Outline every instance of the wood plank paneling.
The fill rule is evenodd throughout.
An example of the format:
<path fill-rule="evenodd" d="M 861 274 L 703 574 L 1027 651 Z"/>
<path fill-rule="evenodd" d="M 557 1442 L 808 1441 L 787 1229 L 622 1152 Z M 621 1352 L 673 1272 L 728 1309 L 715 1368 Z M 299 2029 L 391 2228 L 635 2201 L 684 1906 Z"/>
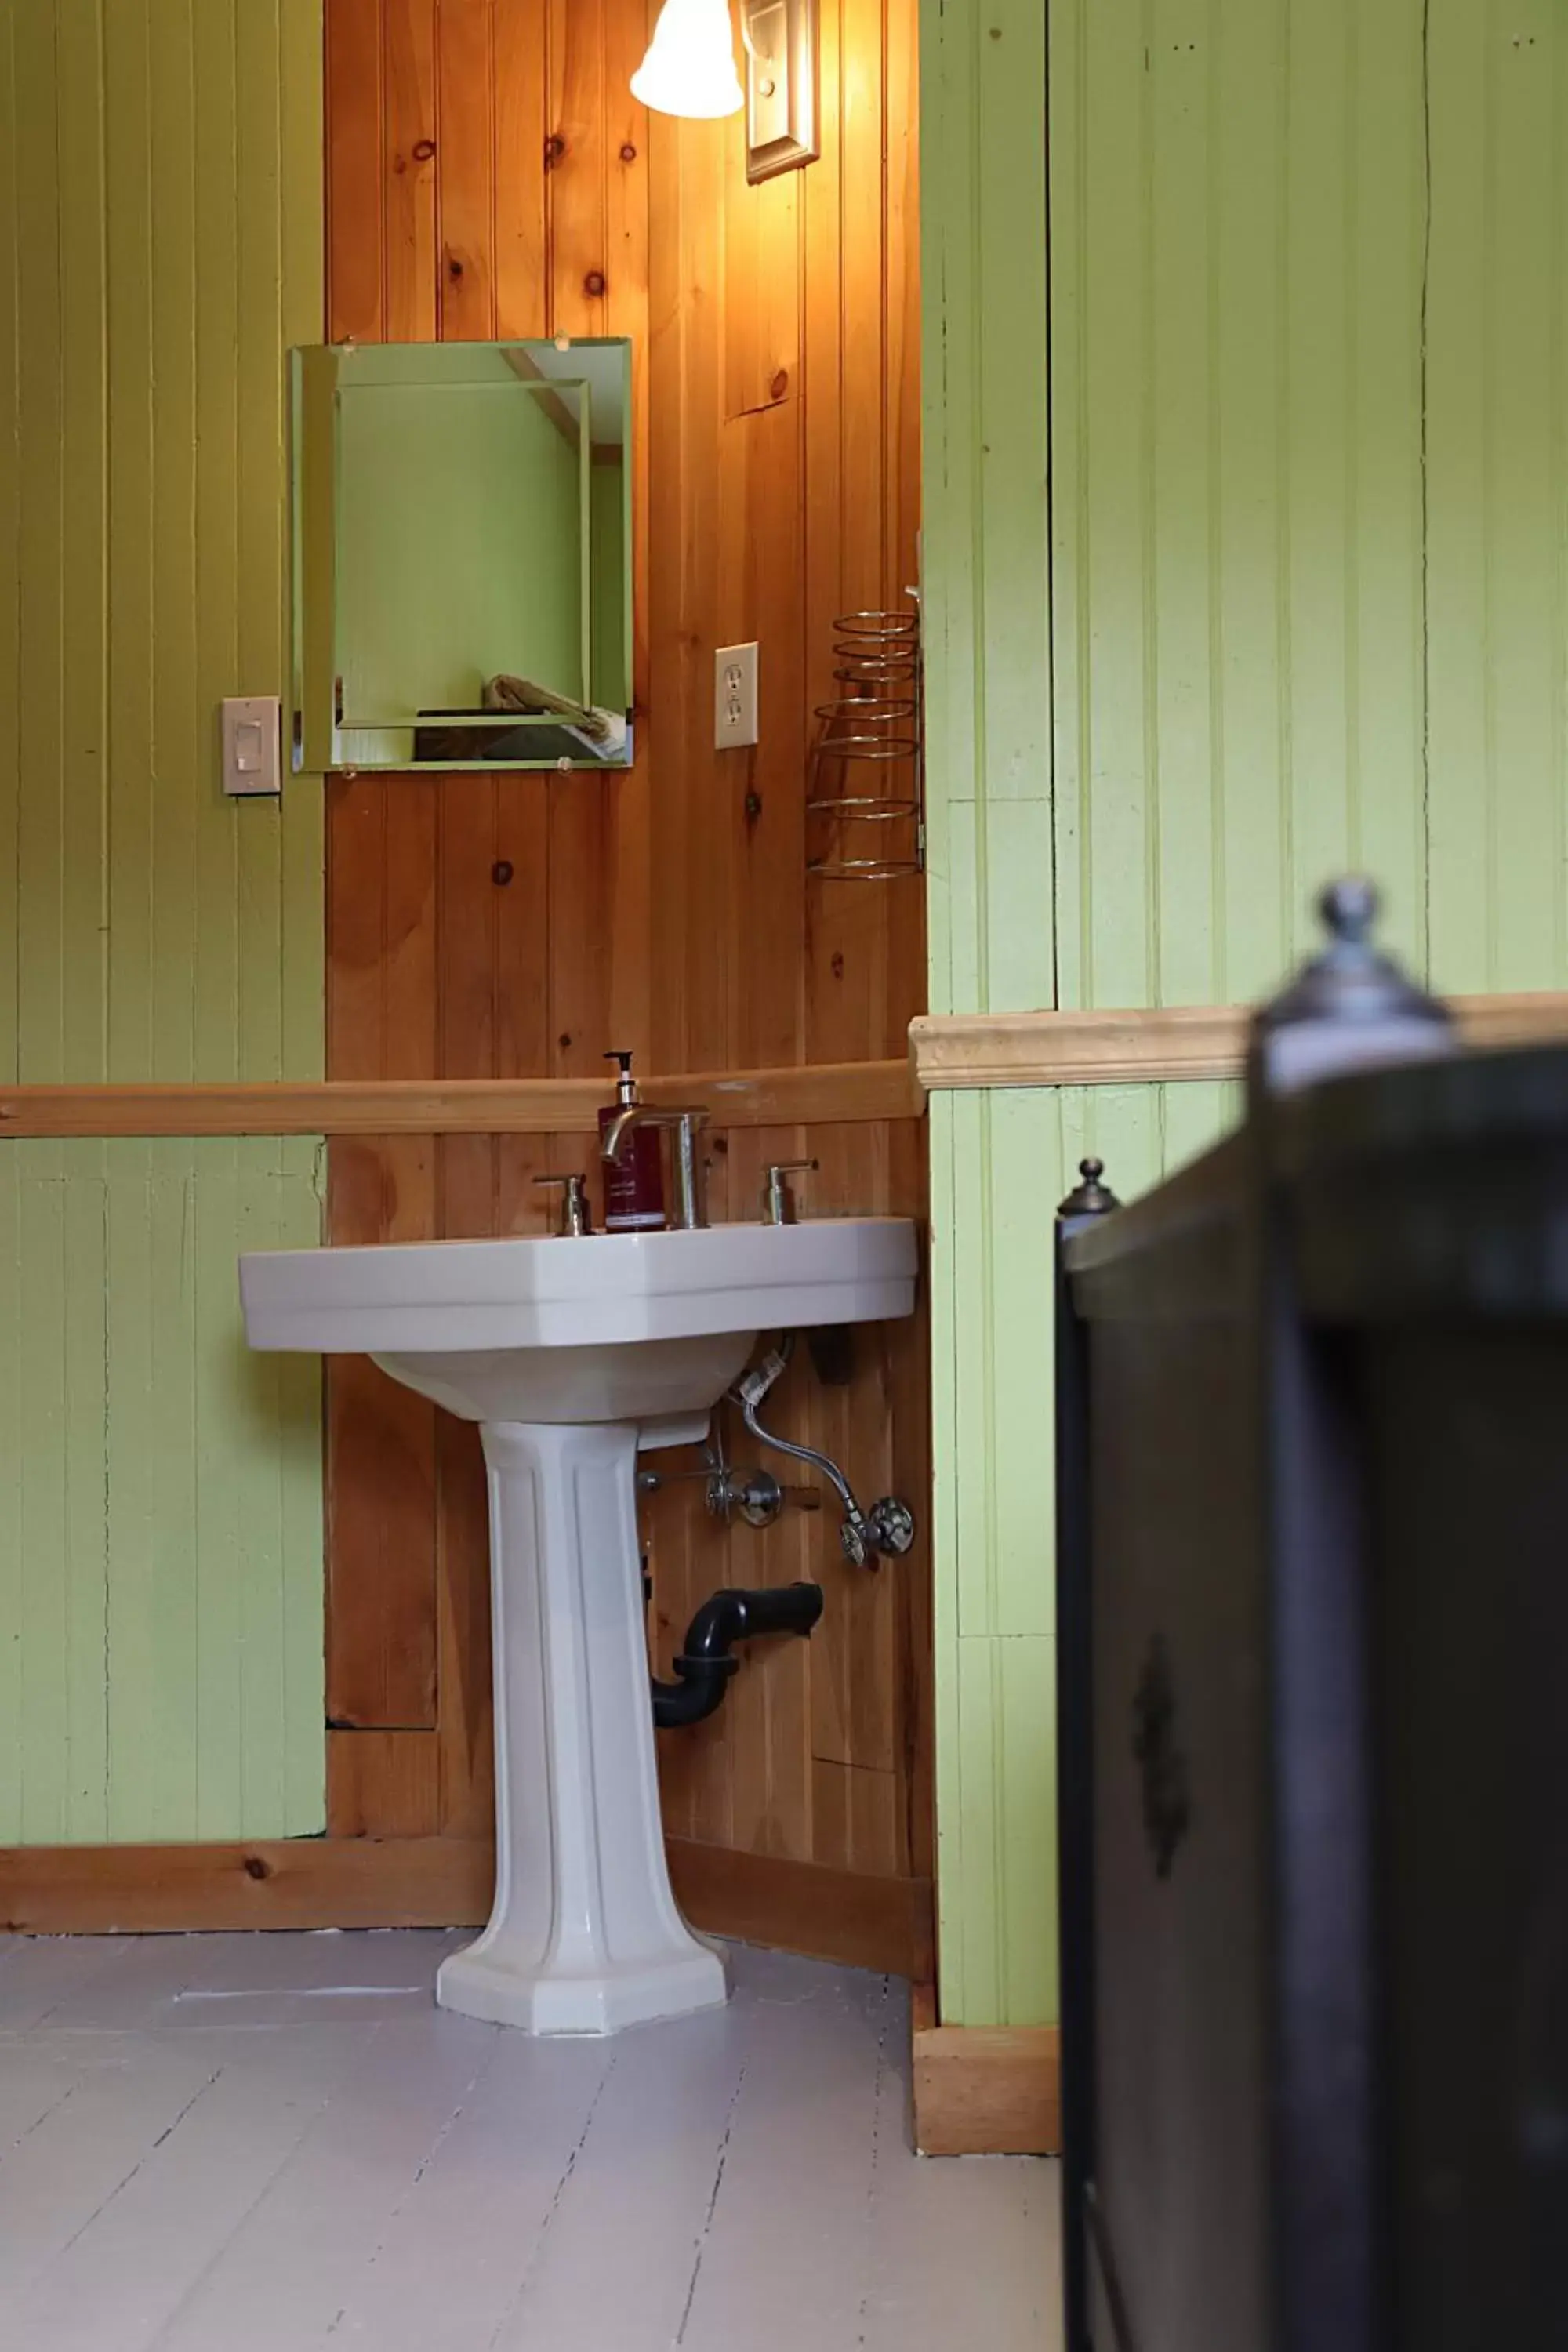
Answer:
<path fill-rule="evenodd" d="M 377 341 L 383 339 L 386 275 L 384 251 L 386 213 L 383 199 L 383 163 L 385 113 L 383 92 L 383 0 L 331 0 L 326 9 L 325 68 L 329 333 L 332 341 Z"/>
<path fill-rule="evenodd" d="M 1568 974 L 1568 719 L 1561 686 L 1568 593 L 1562 520 L 1568 494 L 1568 313 L 1563 265 L 1568 232 L 1568 24 L 1549 1 L 1436 0 L 1429 17 L 1431 173 L 1430 277 L 1426 305 L 1427 670 L 1430 690 L 1431 956 L 1434 976 L 1444 988 L 1521 990 L 1561 987 Z"/>
<path fill-rule="evenodd" d="M 724 142 L 726 174 L 724 259 L 725 415 L 731 421 L 799 396 L 801 323 L 801 174 L 786 173 L 753 190 L 747 190 L 742 143 L 731 138 Z M 799 576 L 793 566 L 788 574 L 793 583 Z"/>
<path fill-rule="evenodd" d="M 1239 1003 L 1271 988 L 1312 929 L 1311 894 L 1335 868 L 1360 864 L 1385 888 L 1393 945 L 1447 987 L 1554 989 L 1568 939 L 1562 658 L 1563 40 L 1559 11 L 1401 0 L 1331 0 L 1308 11 L 1248 0 L 1072 0 L 923 10 L 931 997 L 942 1014 L 1053 1007 L 1083 1062 L 1054 1069 L 1063 1091 L 932 1097 L 943 2019 L 1029 2026 L 1052 2015 L 1051 1923 L 1037 1906 L 1054 1791 L 1037 1730 L 1050 1682 L 1049 1479 L 1029 1445 L 1048 1385 L 1047 1208 L 1066 1186 L 1088 1117 L 1122 1195 L 1212 1138 L 1226 1099 L 1212 1085 L 1132 1085 L 1140 1046 L 1211 1049 L 1187 1074 L 1233 1067 L 1238 1031 L 1173 1009 Z M 1139 1036 L 1072 1032 L 1074 1016 L 1121 1004 L 1157 1024 Z M 986 1075 L 1004 1087 L 1026 1067 L 1011 1050 Z"/>
<path fill-rule="evenodd" d="M 332 1729 L 328 1738 L 330 1801 L 327 1826 L 331 1838 L 375 1836 L 421 1839 L 437 1834 L 441 1817 L 439 1744 L 434 1729 L 388 1731 Z"/>
<path fill-rule="evenodd" d="M 647 984 L 654 919 L 652 869 L 655 844 L 655 778 L 661 773 L 658 715 L 650 699 L 651 558 L 650 370 L 651 366 L 650 131 L 647 112 L 631 95 L 629 82 L 640 59 L 650 19 L 646 5 L 622 4 L 611 8 L 606 29 L 606 151 L 609 176 L 606 225 L 607 331 L 633 336 L 633 625 L 632 666 L 639 752 L 636 768 L 615 782 L 610 846 L 614 863 L 609 897 L 610 934 L 617 945 L 609 963 L 608 1022 L 616 1041 L 647 1059 L 651 1042 Z"/>
<path fill-rule="evenodd" d="M 951 1092 L 931 1098 L 934 1417 L 952 1454 L 938 1537 L 939 1811 L 942 1827 L 942 2011 L 950 2021 L 1028 2025 L 1050 2015 L 1055 2002 L 1054 1822 L 1054 1462 L 1037 1440 L 1050 1417 L 1054 1384 L 1050 1322 L 1037 1304 L 1052 1293 L 1053 1206 L 1069 1190 L 1079 1158 L 1100 1153 L 1121 1198 L 1131 1200 L 1235 1123 L 1237 1087 L 1191 1084 Z M 998 1306 L 999 1290 L 1029 1306 L 1016 1314 Z"/>
<path fill-rule="evenodd" d="M 319 0 L 125 0 L 121 5 L 9 10 L 0 48 L 0 1072 L 5 1084 L 259 1083 L 321 1075 L 322 916 L 321 793 L 304 780 L 270 803 L 222 797 L 216 705 L 225 696 L 284 690 L 288 564 L 283 350 L 321 332 L 321 18 Z M 248 1240 L 320 1236 L 316 1145 L 189 1140 L 24 1143 L 19 1122 L 0 1126 L 0 1287 L 11 1310 L 0 1345 L 0 1525 L 10 1546 L 0 1590 L 0 1653 L 16 1682 L 0 1783 L 0 1836 L 32 1841 L 311 1832 L 323 1823 L 320 1612 L 321 1465 L 315 1373 L 249 1365 L 239 1335 L 233 1260 Z"/>
<path fill-rule="evenodd" d="M 723 334 L 724 126 L 684 125 L 650 115 L 650 216 L 658 227 L 650 246 L 651 317 L 649 336 L 651 709 L 657 735 L 650 967 L 660 979 L 652 1006 L 651 1052 L 656 1068 L 727 1061 L 728 978 L 734 939 L 730 920 L 732 806 L 724 786 L 743 759 L 712 747 L 712 648 L 727 641 L 717 600 L 721 532 L 743 530 L 743 516 L 720 513 Z"/>
<path fill-rule="evenodd" d="M 20 299 L 21 254 L 18 236 L 0 237 L 0 416 L 11 429 L 0 430 L 0 906 L 14 908 L 20 878 L 19 804 L 22 741 L 21 684 L 21 439 L 20 431 L 22 368 Z M 0 137 L 9 156 L 17 152 L 17 70 L 14 43 L 0 41 Z M 16 1036 L 21 994 L 17 958 L 0 955 L 0 1038 Z M 16 1076 L 16 1055 L 7 1052 L 6 1075 Z M 30 90 L 25 103 L 36 102 Z"/>
<path fill-rule="evenodd" d="M 302 1140 L 265 1146 L 214 1140 L 16 1142 L 0 1148 L 0 1650 L 12 1687 L 0 1783 L 0 1843 L 310 1833 L 322 1826 L 319 1376 L 310 1360 L 248 1356 L 237 1328 L 234 1263 L 247 1247 L 310 1246 L 319 1236 L 318 1146 Z"/>
<path fill-rule="evenodd" d="M 546 299 L 548 53 L 545 28 L 550 0 L 516 0 L 497 12 L 493 27 L 495 152 L 502 161 L 495 193 L 495 266 L 498 335 L 534 337 L 550 332 Z"/>
<path fill-rule="evenodd" d="M 437 1727 L 439 1746 L 439 1818 L 450 1836 L 491 1836 L 494 1812 L 493 1713 L 489 1605 L 488 1490 L 478 1433 L 472 1426 L 441 1417 L 437 1429 L 438 1473 Z"/>
<path fill-rule="evenodd" d="M 924 1210 L 923 1142 L 899 1065 L 923 984 L 920 888 L 806 883 L 804 772 L 815 705 L 832 689 L 832 620 L 847 608 L 893 603 L 914 575 L 918 511 L 911 0 L 828 0 L 823 54 L 824 160 L 806 173 L 749 189 L 737 126 L 649 118 L 627 91 L 653 15 L 647 0 L 441 0 L 434 17 L 437 130 L 424 181 L 407 184 L 430 1 L 383 0 L 374 45 L 363 0 L 342 0 L 342 39 L 368 63 L 359 81 L 331 68 L 331 262 L 363 316 L 373 275 L 384 291 L 364 335 L 626 334 L 635 341 L 637 766 L 630 776 L 388 778 L 331 789 L 331 1071 L 408 1076 L 602 1082 L 605 1049 L 633 1046 L 647 1074 L 705 1072 L 713 1214 L 754 1215 L 766 1160 L 816 1151 L 824 1165 L 805 1197 L 818 1211 Z M 879 1882 L 929 1876 L 929 1609 L 925 1552 L 871 1575 L 841 1563 L 833 1513 L 793 1514 L 767 1536 L 713 1526 L 698 1479 L 673 1478 L 647 1509 L 654 1646 L 665 1666 L 696 1606 L 718 1585 L 820 1577 L 830 1603 L 813 1643 L 757 1644 L 721 1717 L 659 1744 L 668 1827 L 688 1838 Z M 426 1611 L 398 1647 L 422 1662 L 434 1643 L 438 1827 L 447 1837 L 487 1834 L 490 1802 L 484 1483 L 472 1430 L 438 1423 L 434 1502 L 397 1513 L 395 1586 Z M 781 1428 L 831 1434 L 868 1500 L 896 1479 L 923 1516 L 928 1471 L 921 1326 L 862 1339 L 851 1388 L 818 1396 L 804 1350 L 778 1402 Z M 531 1177 L 591 1162 L 584 1115 L 555 1134 L 448 1135 L 437 1146 L 434 1231 L 538 1231 L 549 1211 Z M 342 1822 L 396 1831 L 426 1799 L 424 1758 L 383 1704 L 378 1734 L 344 1732 Z M 712 649 L 754 637 L 762 646 L 763 740 L 752 752 L 712 749 Z M 343 1241 L 383 1230 L 391 1142 L 333 1143 L 332 1234 Z M 334 1472 L 335 1510 L 363 1514 L 377 1444 L 400 1452 L 388 1391 Z M 404 794 L 437 792 L 436 833 L 400 913 L 390 883 Z M 333 1591 L 368 1580 L 375 1546 L 335 1544 Z M 348 1643 L 373 1682 L 386 1675 L 369 1627 Z M 390 1015 L 387 973 L 400 962 L 408 980 L 406 1017 Z M 412 260 L 434 203 L 433 287 Z"/>
<path fill-rule="evenodd" d="M 443 340 L 486 340 L 496 332 L 494 190 L 496 172 L 492 116 L 494 10 L 491 0 L 441 0 L 437 22 L 439 47 L 437 75 L 437 184 L 439 270 L 436 310 L 437 331 Z M 394 340 L 417 339 L 417 330 L 405 337 L 400 323 L 388 317 L 386 332 Z"/>
<path fill-rule="evenodd" d="M 382 25 L 382 62 L 384 121 L 382 149 L 388 164 L 383 228 L 384 253 L 384 305 L 388 333 L 401 341 L 426 340 L 435 333 L 437 291 L 436 26 L 437 0 L 387 0 Z"/>
<path fill-rule="evenodd" d="M 434 1727 L 436 1680 L 435 1415 L 428 1402 L 395 1387 L 365 1359 L 347 1359 L 327 1366 L 328 1470 L 327 1714 L 334 1726 L 387 1730 Z M 439 803 L 433 779 L 410 779 L 394 798 L 363 781 L 338 780 L 329 788 L 340 804 L 329 825 L 330 1030 L 333 1070 L 344 1078 L 428 1068 L 436 1049 L 437 1003 L 430 908 Z M 335 1149 L 330 1165 L 329 1219 L 332 1233 L 364 1242 L 421 1239 L 435 1232 L 437 1142 L 429 1137 L 372 1138 Z"/>
<path fill-rule="evenodd" d="M 1052 351 L 1056 824 L 1059 995 L 975 1001 L 1146 1005 L 1246 1001 L 1269 987 L 1312 930 L 1311 897 L 1325 876 L 1350 865 L 1375 873 L 1389 902 L 1389 937 L 1420 966 L 1426 958 L 1424 860 L 1422 265 L 1426 200 L 1421 0 L 1332 0 L 1310 12 L 1185 0 L 1165 13 L 1156 41 L 1137 7 L 1067 5 L 1051 13 Z M 1014 956 L 1023 918 L 1001 898 L 987 927 L 992 957 Z M 975 889 L 1007 889 L 993 848 Z M 1045 887 L 1049 853 L 1042 842 L 1028 863 L 1031 887 Z M 996 558 L 1018 570 L 1029 553 L 1002 535 Z"/>
<path fill-rule="evenodd" d="M 799 695 L 781 698 L 773 680 L 799 680 L 804 673 L 799 400 L 788 400 L 724 424 L 721 436 L 721 498 L 723 512 L 742 518 L 742 528 L 726 535 L 721 552 L 719 625 L 726 643 L 758 642 L 769 668 L 769 719 L 754 750 L 718 755 L 727 791 L 731 894 L 735 940 L 745 944 L 730 965 L 729 1059 L 783 1066 L 802 1056 L 807 911 L 803 891 L 779 888 L 780 875 L 801 873 L 805 856 L 805 823 L 800 782 L 806 751 L 806 719 Z"/>
<path fill-rule="evenodd" d="M 548 106 L 552 142 L 549 186 L 549 241 L 546 260 L 550 331 L 554 335 L 590 336 L 605 332 L 607 291 L 606 199 L 610 163 L 605 88 L 607 21 L 615 0 L 549 0 L 548 47 Z M 479 89 L 476 103 L 489 104 L 489 92 Z"/>

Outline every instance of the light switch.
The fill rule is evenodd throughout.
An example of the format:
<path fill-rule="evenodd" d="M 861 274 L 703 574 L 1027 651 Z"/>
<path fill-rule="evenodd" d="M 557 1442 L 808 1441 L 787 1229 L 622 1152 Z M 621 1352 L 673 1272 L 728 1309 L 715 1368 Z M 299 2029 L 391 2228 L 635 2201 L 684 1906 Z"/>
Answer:
<path fill-rule="evenodd" d="M 791 130 L 789 74 L 791 70 L 788 10 L 784 0 L 752 0 L 747 24 L 748 79 L 751 101 L 749 144 L 763 149 L 788 137 Z"/>
<path fill-rule="evenodd" d="M 277 697 L 226 698 L 222 704 L 223 770 L 224 793 L 230 796 L 277 795 L 280 791 L 280 701 Z"/>

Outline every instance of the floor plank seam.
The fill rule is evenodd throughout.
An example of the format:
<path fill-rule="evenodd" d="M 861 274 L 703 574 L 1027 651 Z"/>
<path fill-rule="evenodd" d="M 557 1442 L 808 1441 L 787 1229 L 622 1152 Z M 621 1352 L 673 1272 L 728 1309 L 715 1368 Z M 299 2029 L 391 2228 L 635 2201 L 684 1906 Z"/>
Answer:
<path fill-rule="evenodd" d="M 422 2182 L 465 2112 L 468 2103 L 496 2063 L 500 2049 L 503 2028 L 492 2026 L 484 2054 L 465 2084 L 452 2113 L 445 2120 L 416 2167 L 406 2189 L 395 2198 L 383 2234 L 378 2238 L 364 2267 L 367 2283 L 380 2262 L 410 2196 Z M 329 2338 L 337 2333 L 348 2314 L 349 2305 L 342 2305 L 325 2332 Z"/>
<path fill-rule="evenodd" d="M 15 2154 L 31 2137 L 33 2134 L 59 2112 L 81 2086 L 81 2077 L 68 2084 L 58 2098 L 15 2137 L 0 2158 L 0 2167 L 4 2164 L 6 2156 Z"/>
<path fill-rule="evenodd" d="M 8 2030 L 26 2032 L 41 2031 L 48 2025 L 50 2020 L 76 1995 L 89 1989 L 109 1974 L 130 1948 L 128 1939 L 114 1939 L 97 1956 L 100 1964 L 89 1969 L 79 1983 L 67 1986 L 57 2000 L 25 2025 Z M 51 1939 L 30 1937 L 20 1939 L 26 1944 L 35 1947 Z"/>
<path fill-rule="evenodd" d="M 151 2352 L 170 2341 L 175 2329 L 219 2265 L 228 2249 L 260 2210 L 324 2118 L 342 2084 L 336 2080 L 322 2092 L 311 2114 L 274 2165 L 221 2242 L 164 2315 L 147 2348 Z M 384 2029 L 374 2024 L 365 2037 L 365 2052 L 373 2051 Z"/>
<path fill-rule="evenodd" d="M 724 2130 L 720 2143 L 714 2181 L 701 2229 L 695 2243 L 693 2264 L 679 2323 L 672 2343 L 672 2352 L 677 2352 L 686 2340 L 687 2331 L 724 2177 L 737 2107 L 747 2074 L 746 2062 L 742 2062 L 726 2114 Z"/>
<path fill-rule="evenodd" d="M 866 2230 L 866 2282 L 858 2307 L 857 2342 L 858 2351 L 868 2345 L 870 2310 L 875 2276 L 878 2174 L 880 2157 L 883 2102 L 888 2069 L 888 2042 L 894 2021 L 890 1979 L 883 1978 L 884 2018 L 879 2039 L 873 2084 L 871 2147 L 867 2194 Z"/>
<path fill-rule="evenodd" d="M 551 2230 L 590 2135 L 596 2114 L 617 2063 L 616 2053 L 612 2053 L 599 2080 L 576 2143 L 568 2157 L 515 2294 L 489 2338 L 485 2352 L 496 2352 L 512 2322 L 522 2311 Z"/>
<path fill-rule="evenodd" d="M 169 2123 L 142 2152 L 132 2167 L 62 2244 L 53 2259 L 58 2262 L 78 2243 L 138 2176 L 156 2153 L 173 2136 L 192 2111 L 219 2080 L 224 2071 L 221 2063 L 196 2089 Z"/>

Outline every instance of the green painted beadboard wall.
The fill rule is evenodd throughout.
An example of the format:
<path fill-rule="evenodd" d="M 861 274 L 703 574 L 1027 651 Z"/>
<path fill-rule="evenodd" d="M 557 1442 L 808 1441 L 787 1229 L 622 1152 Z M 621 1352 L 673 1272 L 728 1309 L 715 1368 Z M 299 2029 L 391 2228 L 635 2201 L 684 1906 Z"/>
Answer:
<path fill-rule="evenodd" d="M 932 1010 L 1237 1002 L 1268 991 L 1307 940 L 1314 887 L 1348 864 L 1379 877 L 1393 944 L 1447 989 L 1568 985 L 1568 19 L 1545 0 L 927 0 L 922 19 L 926 610 Z M 1056 2005 L 1048 1214 L 1082 1151 L 1099 1150 L 1125 1197 L 1208 1143 L 1234 1111 L 1225 1088 L 1153 1087 L 939 1095 L 931 1105 L 942 2012 L 950 2022 L 1048 2022 Z"/>
<path fill-rule="evenodd" d="M 284 346 L 320 336 L 321 313 L 321 0 L 5 0 L 0 8 L 0 1082 L 318 1077 L 323 1048 L 321 835 L 319 785 L 292 782 L 279 802 L 230 804 L 221 795 L 217 704 L 226 694 L 281 692 L 286 673 Z M 315 1144 L 258 1141 L 0 1143 L 0 1843 L 280 1835 L 324 1826 L 320 1412 L 315 1367 L 250 1360 L 238 1325 L 234 1259 L 247 1244 L 315 1241 L 321 1230 Z"/>

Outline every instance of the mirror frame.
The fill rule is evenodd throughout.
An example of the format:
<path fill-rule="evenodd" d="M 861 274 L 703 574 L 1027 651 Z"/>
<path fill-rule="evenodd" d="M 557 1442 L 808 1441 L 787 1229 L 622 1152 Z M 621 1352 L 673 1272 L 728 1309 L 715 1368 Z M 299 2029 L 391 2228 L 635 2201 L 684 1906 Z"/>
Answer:
<path fill-rule="evenodd" d="M 330 774 L 384 773 L 623 772 L 634 765 L 634 450 L 632 343 L 625 337 L 556 338 L 551 348 L 561 352 L 616 350 L 624 356 L 621 601 L 625 618 L 623 652 L 626 743 L 613 759 L 542 757 L 536 760 L 414 761 L 405 756 L 382 760 L 344 751 L 340 737 L 346 731 L 362 740 L 371 729 L 342 729 L 336 706 L 339 401 L 342 362 L 358 351 L 455 351 L 463 345 L 428 343 L 303 345 L 289 351 L 291 633 L 289 743 L 293 772 Z M 593 670 L 593 421 L 589 376 L 541 377 L 540 390 L 580 390 L 587 425 L 582 446 L 582 626 L 584 677 L 591 682 Z M 542 342 L 543 338 L 510 337 L 467 348 L 511 352 Z M 491 724 L 562 726 L 560 719 L 519 717 Z M 405 734 L 422 721 L 415 715 L 385 725 Z"/>

